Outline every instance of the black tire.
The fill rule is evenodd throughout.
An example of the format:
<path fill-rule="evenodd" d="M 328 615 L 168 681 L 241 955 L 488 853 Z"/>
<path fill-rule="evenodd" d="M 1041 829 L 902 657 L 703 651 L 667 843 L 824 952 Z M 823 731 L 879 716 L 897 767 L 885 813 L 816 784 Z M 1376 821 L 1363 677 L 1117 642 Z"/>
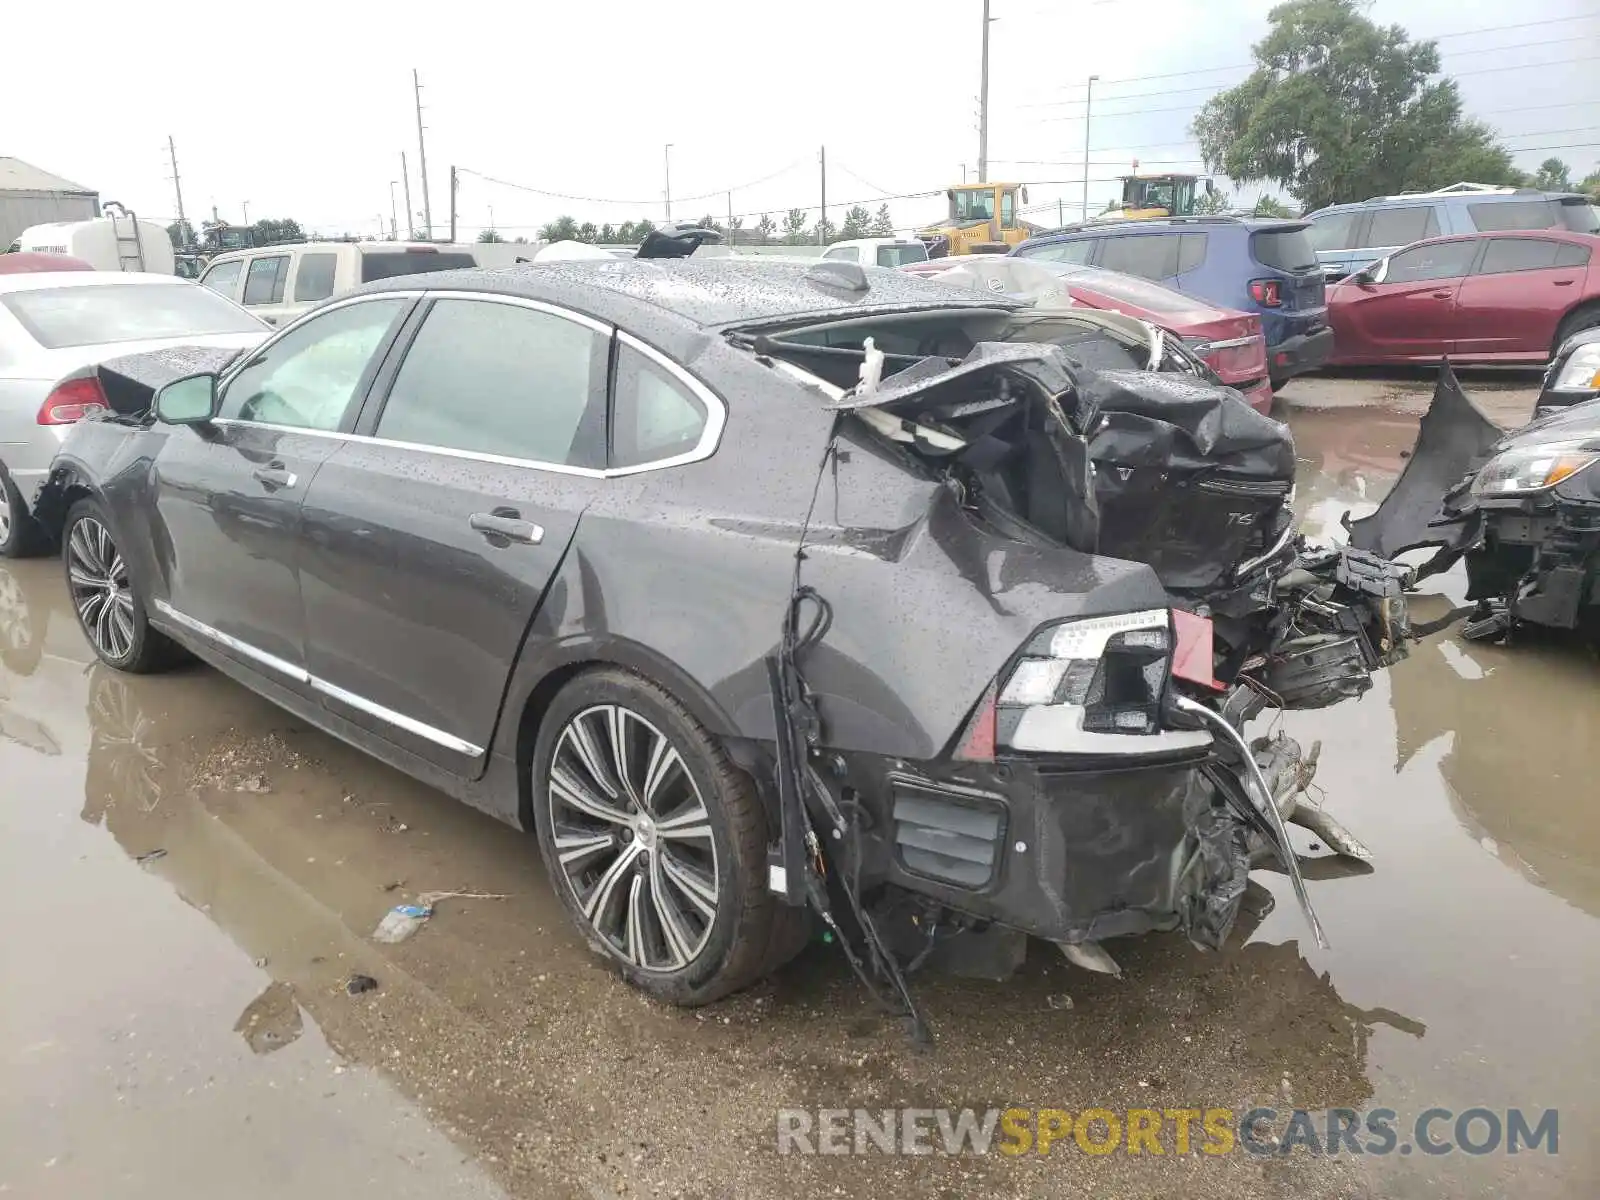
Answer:
<path fill-rule="evenodd" d="M 767 818 L 752 781 L 730 761 L 720 744 L 667 691 L 629 671 L 597 667 L 570 680 L 549 706 L 539 730 L 531 765 L 533 814 L 538 841 L 554 890 L 591 947 L 631 984 L 661 1000 L 680 1006 L 701 1006 L 750 985 L 800 950 L 793 931 L 804 914 L 789 909 L 766 889 Z M 717 899 L 713 916 L 695 910 L 689 891 L 676 882 L 688 864 L 704 888 L 708 863 Z M 664 768 L 654 791 L 637 763 L 650 754 L 658 737 L 676 754 L 678 765 Z M 597 817 L 567 802 L 575 782 L 587 785 L 585 804 L 595 799 L 624 820 Z M 633 783 L 618 788 L 617 756 L 611 750 L 619 726 Z M 579 747 L 584 736 L 608 769 L 597 777 Z M 557 841 L 557 809 L 568 862 L 562 863 Z M 552 791 L 550 780 L 560 750 L 561 784 Z M 677 947 L 691 941 L 698 945 L 686 958 Z M 669 923 L 680 936 L 676 944 L 666 929 Z M 655 797 L 644 806 L 633 796 Z M 610 846 L 591 845 L 609 836 Z M 692 813 L 692 826 L 679 814 Z M 596 905 L 592 920 L 585 904 Z"/>
<path fill-rule="evenodd" d="M 4 465 L 0 463 L 0 558 L 20 558 L 37 554 L 44 548 L 45 542 L 42 532 L 32 518 L 27 506 Z"/>
<path fill-rule="evenodd" d="M 84 636 L 101 661 L 118 670 L 138 674 L 164 670 L 182 658 L 181 648 L 149 625 L 145 601 L 116 548 L 112 524 L 98 499 L 83 498 L 70 507 L 62 532 L 62 560 L 70 601 Z M 83 580 L 102 577 L 91 586 Z"/>
<path fill-rule="evenodd" d="M 1581 331 L 1600 326 L 1600 304 L 1590 303 L 1569 313 L 1560 323 L 1552 347 L 1552 358 L 1568 338 Z"/>

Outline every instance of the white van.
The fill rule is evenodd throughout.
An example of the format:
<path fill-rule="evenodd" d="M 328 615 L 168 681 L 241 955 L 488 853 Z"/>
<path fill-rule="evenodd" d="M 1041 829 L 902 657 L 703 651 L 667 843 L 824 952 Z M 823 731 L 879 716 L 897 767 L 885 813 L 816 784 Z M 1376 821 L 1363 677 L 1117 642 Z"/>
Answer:
<path fill-rule="evenodd" d="M 368 282 L 405 275 L 479 266 L 473 254 L 463 247 L 397 242 L 310 242 L 261 247 L 224 253 L 214 257 L 198 281 L 239 304 L 270 324 L 284 325 L 322 301 Z"/>
<path fill-rule="evenodd" d="M 175 274 L 175 256 L 168 233 L 162 225 L 119 210 L 94 219 L 41 224 L 27 228 L 9 249 L 15 251 L 70 255 L 88 262 L 97 270 L 143 272 L 170 275 Z"/>

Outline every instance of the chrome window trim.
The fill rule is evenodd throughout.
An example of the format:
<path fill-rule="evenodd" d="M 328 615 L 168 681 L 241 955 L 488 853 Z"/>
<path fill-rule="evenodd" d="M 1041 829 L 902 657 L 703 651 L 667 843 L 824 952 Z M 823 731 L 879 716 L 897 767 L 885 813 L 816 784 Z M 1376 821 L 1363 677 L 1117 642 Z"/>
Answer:
<path fill-rule="evenodd" d="M 376 293 L 331 302 L 301 317 L 259 347 L 252 359 L 308 318 L 345 305 L 398 296 L 480 300 L 511 304 L 570 320 L 618 341 L 648 358 L 696 396 L 706 406 L 707 420 L 695 448 L 677 455 L 627 467 L 611 468 L 590 468 L 352 433 L 345 433 L 226 418 L 216 419 L 213 423 L 220 426 L 236 425 L 282 433 L 324 438 L 513 467 L 521 467 L 587 478 L 606 479 L 627 476 L 700 461 L 714 454 L 727 423 L 727 405 L 706 384 L 662 352 L 629 333 L 583 314 L 531 299 L 465 291 L 418 291 Z M 244 365 L 238 364 L 222 379 L 227 380 Z"/>
<path fill-rule="evenodd" d="M 405 290 L 358 295 L 334 299 L 320 304 L 276 330 L 266 339 L 229 366 L 218 378 L 219 394 L 248 365 L 305 322 L 339 308 L 361 303 L 389 299 L 416 299 L 424 294 L 421 290 Z M 230 419 L 213 422 L 219 424 L 258 425 L 262 423 Z"/>
<path fill-rule="evenodd" d="M 706 424 L 694 448 L 681 454 L 626 467 L 606 469 L 606 477 L 625 476 L 700 461 L 711 456 L 717 448 L 727 420 L 726 404 L 709 387 L 679 364 L 654 347 L 619 328 L 616 333 L 618 342 L 642 354 L 664 370 L 690 391 L 705 405 L 707 412 Z"/>
<path fill-rule="evenodd" d="M 385 707 L 327 681 L 177 610 L 167 601 L 156 599 L 151 603 L 155 610 L 175 623 L 298 683 L 309 685 L 313 690 L 442 747 L 472 757 L 481 757 L 485 749 L 447 732 Z"/>

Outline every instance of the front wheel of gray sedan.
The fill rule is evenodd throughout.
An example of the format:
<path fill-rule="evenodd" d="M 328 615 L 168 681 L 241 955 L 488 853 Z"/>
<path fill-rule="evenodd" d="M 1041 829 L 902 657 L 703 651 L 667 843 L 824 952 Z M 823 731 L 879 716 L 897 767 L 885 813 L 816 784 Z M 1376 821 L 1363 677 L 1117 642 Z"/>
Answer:
<path fill-rule="evenodd" d="M 567 684 L 544 715 L 533 758 L 532 796 L 536 831 L 554 889 L 586 939 L 631 983 L 662 1000 L 685 1006 L 703 1005 L 748 985 L 799 949 L 797 915 L 765 890 L 766 816 L 751 780 L 730 761 L 720 745 L 675 699 L 654 684 L 624 670 L 605 668 L 582 673 Z"/>
<path fill-rule="evenodd" d="M 149 625 L 145 605 L 130 577 L 125 558 L 116 543 L 108 518 L 98 500 L 82 499 L 71 507 L 63 528 L 62 553 L 68 592 L 81 629 L 96 655 L 109 666 L 131 673 L 147 673 L 165 668 L 181 655 L 177 646 Z"/>

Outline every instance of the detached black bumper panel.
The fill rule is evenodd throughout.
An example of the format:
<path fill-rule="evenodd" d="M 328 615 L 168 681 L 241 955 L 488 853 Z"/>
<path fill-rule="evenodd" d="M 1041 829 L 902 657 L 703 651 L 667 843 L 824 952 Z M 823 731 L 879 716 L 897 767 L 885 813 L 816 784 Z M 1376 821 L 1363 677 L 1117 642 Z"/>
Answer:
<path fill-rule="evenodd" d="M 1275 386 L 1293 377 L 1320 367 L 1331 357 L 1334 349 L 1334 332 L 1331 327 L 1326 326 L 1305 334 L 1295 335 L 1267 349 L 1270 376 Z"/>

